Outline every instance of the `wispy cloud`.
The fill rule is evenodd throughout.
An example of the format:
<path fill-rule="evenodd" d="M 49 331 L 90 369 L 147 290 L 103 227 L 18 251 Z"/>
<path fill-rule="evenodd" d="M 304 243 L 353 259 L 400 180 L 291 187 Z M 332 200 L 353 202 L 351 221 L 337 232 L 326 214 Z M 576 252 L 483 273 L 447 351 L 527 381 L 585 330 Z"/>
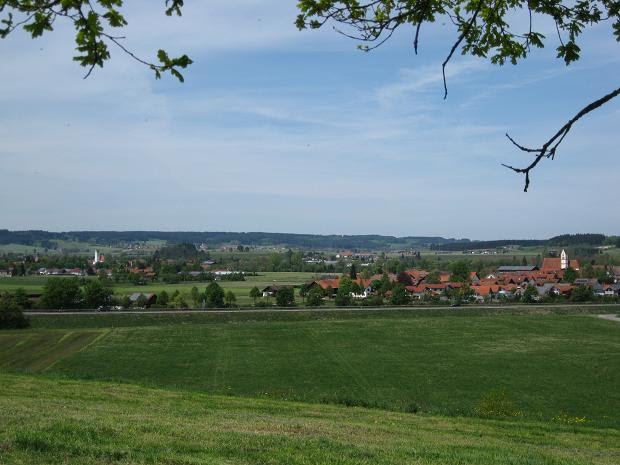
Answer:
<path fill-rule="evenodd" d="M 450 97 L 444 102 L 440 63 L 419 55 L 412 64 L 410 43 L 363 56 L 352 43 L 328 30 L 318 34 L 297 32 L 292 25 L 295 6 L 274 1 L 187 3 L 184 18 L 165 18 L 159 6 L 142 1 L 130 4 L 128 43 L 146 56 L 161 44 L 197 59 L 183 86 L 171 80 L 155 81 L 149 71 L 117 53 L 109 64 L 84 82 L 81 69 L 71 62 L 73 30 L 61 30 L 38 42 L 19 35 L 0 42 L 4 70 L 0 79 L 0 183 L 7 192 L 20 192 L 19 196 L 0 196 L 3 227 L 110 228 L 262 230 L 304 232 L 435 234 L 484 238 L 530 236 L 586 227 L 589 223 L 573 214 L 613 192 L 613 176 L 620 168 L 614 149 L 620 141 L 614 129 L 619 123 L 617 110 L 608 110 L 581 126 L 566 140 L 559 159 L 540 167 L 530 195 L 521 195 L 522 179 L 501 167 L 500 162 L 525 159 L 502 136 L 509 126 L 532 140 L 541 140 L 556 120 L 559 105 L 573 106 L 580 98 L 571 94 L 572 85 L 587 93 L 606 87 L 617 77 L 618 64 L 608 63 L 603 74 L 595 61 L 589 69 L 556 75 L 552 68 L 494 68 L 478 60 L 456 57 L 447 68 Z M 598 231 L 619 228 L 618 218 L 603 218 L 596 221 Z M 589 175 L 603 180 L 597 193 L 590 193 L 585 184 Z M 589 163 L 585 153 L 596 153 L 601 166 Z M 558 205 L 558 197 L 573 199 Z M 557 179 L 580 180 L 565 184 Z M 558 215 L 536 213 L 553 211 Z"/>
<path fill-rule="evenodd" d="M 423 93 L 426 94 L 431 87 L 435 88 L 434 96 L 441 96 L 443 92 L 443 77 L 440 63 L 431 65 L 425 65 L 415 68 L 407 68 L 400 71 L 400 76 L 397 81 L 384 85 L 377 89 L 375 97 L 378 102 L 382 105 L 388 105 L 400 102 L 409 97 Z M 462 78 L 475 71 L 479 71 L 484 68 L 484 64 L 478 60 L 468 59 L 450 63 L 446 69 L 446 79 L 450 85 L 458 83 Z"/>

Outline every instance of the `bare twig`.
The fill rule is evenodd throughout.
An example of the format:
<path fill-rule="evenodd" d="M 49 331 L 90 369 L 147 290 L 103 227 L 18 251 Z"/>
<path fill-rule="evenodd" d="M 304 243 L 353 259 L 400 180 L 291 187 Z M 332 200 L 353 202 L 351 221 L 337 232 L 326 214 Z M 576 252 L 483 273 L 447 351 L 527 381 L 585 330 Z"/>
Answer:
<path fill-rule="evenodd" d="M 448 93 L 446 78 L 445 69 L 452 56 L 463 40 L 466 37 L 476 20 L 477 16 L 481 9 L 483 3 L 479 3 L 473 15 L 467 22 L 462 32 L 455 43 L 453 45 L 448 55 L 442 64 L 442 70 L 444 89 L 444 101 L 447 97 Z"/>
<path fill-rule="evenodd" d="M 418 43 L 420 30 L 423 22 L 421 21 L 417 24 L 416 29 L 414 41 L 414 49 L 416 56 L 418 53 Z"/>
<path fill-rule="evenodd" d="M 544 157 L 554 159 L 558 147 L 572 128 L 575 123 L 584 116 L 600 107 L 616 97 L 620 94 L 620 87 L 593 102 L 592 102 L 581 110 L 563 126 L 539 149 L 531 149 L 523 146 L 514 141 L 507 133 L 506 136 L 514 145 L 524 152 L 537 154 L 532 162 L 526 168 L 517 168 L 510 165 L 503 164 L 501 165 L 517 173 L 525 174 L 525 183 L 524 192 L 527 192 L 530 184 L 530 171 L 537 166 Z"/>

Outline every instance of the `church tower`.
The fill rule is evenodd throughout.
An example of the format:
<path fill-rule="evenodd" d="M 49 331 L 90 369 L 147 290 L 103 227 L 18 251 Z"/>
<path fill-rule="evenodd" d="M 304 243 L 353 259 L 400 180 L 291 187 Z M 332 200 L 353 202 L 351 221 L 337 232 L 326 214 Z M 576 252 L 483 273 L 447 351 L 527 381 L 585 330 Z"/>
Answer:
<path fill-rule="evenodd" d="M 561 254 L 561 258 L 560 262 L 561 264 L 561 269 L 564 270 L 568 268 L 570 264 L 570 261 L 568 256 L 565 250 L 562 250 Z"/>
<path fill-rule="evenodd" d="M 99 257 L 98 250 L 95 250 L 94 257 L 93 265 L 94 264 L 96 265 L 99 261 Z"/>

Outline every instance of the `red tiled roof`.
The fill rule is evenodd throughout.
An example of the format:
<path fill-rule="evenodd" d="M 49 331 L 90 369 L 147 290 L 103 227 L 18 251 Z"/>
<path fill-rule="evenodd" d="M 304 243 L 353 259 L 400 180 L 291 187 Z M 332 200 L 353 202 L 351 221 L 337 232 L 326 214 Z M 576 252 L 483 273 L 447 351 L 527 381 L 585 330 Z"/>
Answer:
<path fill-rule="evenodd" d="M 414 269 L 408 269 L 410 270 L 405 270 L 405 274 L 406 273 L 410 276 L 416 281 L 418 282 L 424 278 L 429 274 L 428 272 L 424 270 Z"/>
<path fill-rule="evenodd" d="M 359 285 L 363 288 L 366 288 L 370 286 L 373 281 L 371 278 L 367 279 L 363 279 L 363 278 L 358 276 L 353 282 L 357 283 Z"/>
<path fill-rule="evenodd" d="M 436 292 L 445 290 L 447 286 L 444 284 L 429 284 L 423 283 L 416 286 L 406 286 L 405 289 L 409 291 L 415 293 L 422 293 L 427 291 Z"/>
<path fill-rule="evenodd" d="M 340 278 L 336 278 L 332 279 L 325 279 L 317 281 L 316 282 L 322 289 L 326 289 L 330 287 L 333 289 L 338 289 Z"/>
<path fill-rule="evenodd" d="M 478 286 L 471 286 L 471 288 L 477 295 L 484 296 L 488 295 L 491 293 L 498 293 L 500 289 L 500 285 L 482 285 Z"/>
<path fill-rule="evenodd" d="M 570 284 L 558 283 L 554 284 L 554 288 L 564 294 L 570 293 L 574 287 L 574 286 Z"/>
<path fill-rule="evenodd" d="M 561 270 L 561 258 L 556 258 L 548 257 L 543 259 L 543 264 L 541 268 L 542 271 L 556 271 Z M 579 269 L 580 265 L 579 260 L 569 260 L 569 267 L 575 269 Z"/>

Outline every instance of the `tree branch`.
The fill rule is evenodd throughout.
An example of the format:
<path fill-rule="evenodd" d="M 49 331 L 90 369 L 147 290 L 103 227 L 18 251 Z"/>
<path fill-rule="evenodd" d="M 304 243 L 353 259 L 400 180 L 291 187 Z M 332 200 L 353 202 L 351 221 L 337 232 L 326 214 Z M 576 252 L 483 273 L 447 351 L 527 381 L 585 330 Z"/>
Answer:
<path fill-rule="evenodd" d="M 524 192 L 527 192 L 530 184 L 530 171 L 537 166 L 544 157 L 554 159 L 558 147 L 572 128 L 575 123 L 584 116 L 600 107 L 616 97 L 620 94 L 620 87 L 593 102 L 592 102 L 581 110 L 563 126 L 539 149 L 531 149 L 518 144 L 510 135 L 506 134 L 506 136 L 516 147 L 525 152 L 537 154 L 532 162 L 526 168 L 517 168 L 510 165 L 503 164 L 501 165 L 517 173 L 521 173 L 525 174 L 525 183 Z"/>
<path fill-rule="evenodd" d="M 453 45 L 448 55 L 442 64 L 442 72 L 444 88 L 444 100 L 446 99 L 448 94 L 446 78 L 445 69 L 448 63 L 452 57 L 454 53 L 469 32 L 472 26 L 475 22 L 479 12 L 480 12 L 483 3 L 479 3 L 473 15 L 467 22 L 462 32 L 455 43 Z"/>

